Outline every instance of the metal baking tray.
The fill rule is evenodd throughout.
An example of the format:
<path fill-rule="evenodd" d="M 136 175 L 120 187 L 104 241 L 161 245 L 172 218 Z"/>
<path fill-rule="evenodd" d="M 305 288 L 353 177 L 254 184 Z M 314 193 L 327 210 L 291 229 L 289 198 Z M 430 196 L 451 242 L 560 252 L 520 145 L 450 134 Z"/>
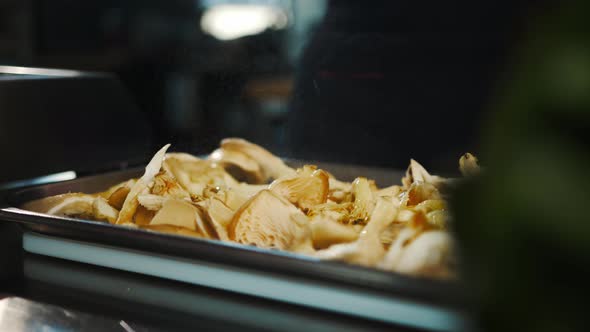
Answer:
<path fill-rule="evenodd" d="M 24 228 L 23 249 L 29 252 L 123 270 L 295 304 L 420 329 L 446 331 L 462 330 L 467 324 L 464 312 L 465 303 L 460 283 L 417 278 L 338 262 L 321 261 L 312 257 L 231 243 L 162 233 L 87 220 L 51 216 L 18 209 L 22 204 L 31 200 L 68 192 L 98 192 L 127 179 L 142 176 L 143 167 L 88 176 L 61 182 L 7 190 L 1 194 L 0 221 L 19 223 Z M 399 182 L 403 172 L 383 169 L 322 163 L 314 163 L 342 179 L 349 180 L 359 175 L 375 179 L 381 187 Z M 303 163 L 291 161 L 290 165 L 297 166 Z"/>

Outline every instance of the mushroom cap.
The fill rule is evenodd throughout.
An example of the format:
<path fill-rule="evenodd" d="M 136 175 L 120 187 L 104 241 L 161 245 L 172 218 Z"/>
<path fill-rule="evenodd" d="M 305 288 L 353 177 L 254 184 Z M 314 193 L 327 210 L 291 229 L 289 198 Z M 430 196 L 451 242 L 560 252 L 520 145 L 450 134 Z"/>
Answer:
<path fill-rule="evenodd" d="M 197 211 L 191 204 L 185 201 L 174 199 L 168 199 L 163 203 L 162 207 L 154 216 L 149 225 L 171 225 L 186 228 L 197 232 L 196 218 L 195 215 Z"/>
<path fill-rule="evenodd" d="M 268 189 L 284 197 L 292 203 L 305 211 L 319 204 L 326 203 L 329 190 L 329 178 L 327 173 L 322 170 L 318 170 L 313 166 L 306 165 L 302 169 L 298 170 L 296 175 L 283 177 L 276 180 L 270 185 Z"/>
<path fill-rule="evenodd" d="M 304 214 L 287 200 L 268 190 L 263 190 L 253 197 L 236 212 L 229 227 L 229 235 L 230 239 L 243 244 L 252 245 L 263 248 L 272 248 L 285 250 L 297 245 L 299 241 L 303 241 L 305 236 L 309 236 L 308 220 Z"/>
<path fill-rule="evenodd" d="M 296 172 L 287 165 L 279 158 L 260 146 L 243 139 L 237 138 L 227 138 L 222 140 L 220 145 L 223 150 L 238 151 L 246 155 L 257 162 L 262 172 L 262 176 L 266 182 L 269 178 L 276 179 L 284 176 L 292 175 Z"/>
<path fill-rule="evenodd" d="M 153 157 L 146 167 L 144 175 L 139 179 L 136 182 L 131 189 L 125 200 L 117 218 L 116 223 L 119 224 L 130 222 L 139 204 L 137 197 L 141 192 L 147 189 L 150 183 L 154 180 L 155 176 L 159 173 L 163 163 L 167 149 L 171 146 L 167 144 L 158 151 Z"/>
<path fill-rule="evenodd" d="M 261 168 L 259 163 L 243 152 L 226 148 L 218 148 L 209 155 L 208 159 L 220 165 L 234 177 L 239 180 L 243 180 L 248 183 L 259 184 L 265 183 L 267 179 Z"/>

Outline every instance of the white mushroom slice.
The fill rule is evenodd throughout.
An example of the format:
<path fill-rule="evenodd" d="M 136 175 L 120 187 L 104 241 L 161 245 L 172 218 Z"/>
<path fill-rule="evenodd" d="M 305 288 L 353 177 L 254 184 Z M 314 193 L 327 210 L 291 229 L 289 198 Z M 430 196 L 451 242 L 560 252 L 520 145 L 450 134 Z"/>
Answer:
<path fill-rule="evenodd" d="M 217 233 L 215 228 L 211 225 L 210 221 L 206 219 L 206 216 L 204 216 L 200 208 L 196 207 L 195 208 L 195 223 L 199 232 L 207 238 L 210 239 L 219 239 L 219 237 Z"/>
<path fill-rule="evenodd" d="M 245 181 L 249 183 L 259 184 L 263 183 L 267 180 L 259 164 L 253 159 L 241 151 L 229 149 L 219 148 L 211 153 L 208 157 L 208 159 L 224 167 L 234 178 Z"/>
<path fill-rule="evenodd" d="M 238 192 L 242 195 L 247 197 L 251 197 L 263 190 L 268 189 L 269 185 L 254 185 L 242 183 L 238 185 L 230 188 L 228 189 Z"/>
<path fill-rule="evenodd" d="M 472 176 L 476 175 L 480 173 L 480 167 L 478 164 L 478 158 L 470 153 L 466 153 L 460 158 L 459 163 L 459 167 L 461 172 L 463 176 Z"/>
<path fill-rule="evenodd" d="M 402 188 L 400 186 L 396 185 L 392 185 L 392 186 L 380 189 L 375 192 L 376 195 L 382 197 L 397 197 L 402 192 Z"/>
<path fill-rule="evenodd" d="M 373 266 L 383 259 L 385 254 L 385 250 L 379 238 L 380 234 L 395 218 L 397 213 L 397 209 L 394 204 L 382 198 L 379 198 L 372 215 L 367 224 L 359 236 L 358 240 L 354 242 L 333 245 L 327 249 L 318 251 L 315 255 L 321 259 L 334 260 L 340 260 L 367 266 Z"/>
<path fill-rule="evenodd" d="M 92 205 L 94 218 L 98 220 L 105 220 L 111 223 L 115 223 L 118 217 L 119 211 L 112 207 L 104 198 L 100 197 L 96 197 L 94 200 Z"/>
<path fill-rule="evenodd" d="M 231 190 L 222 190 L 217 193 L 214 197 L 218 199 L 231 209 L 232 211 L 236 211 L 252 198 L 250 196 L 239 191 Z"/>
<path fill-rule="evenodd" d="M 285 250 L 298 246 L 302 242 L 309 241 L 309 227 L 307 217 L 298 209 L 287 200 L 268 190 L 263 190 L 255 196 L 241 208 L 236 213 L 229 228 L 229 237 L 233 240 L 243 244 L 252 245 L 263 248 L 271 248 Z"/>
<path fill-rule="evenodd" d="M 360 177 L 353 182 L 352 187 L 352 191 L 354 195 L 353 210 L 349 218 L 355 223 L 366 223 L 370 216 L 375 206 L 375 199 L 371 185 L 369 181 L 366 178 Z"/>
<path fill-rule="evenodd" d="M 166 171 L 173 175 L 180 185 L 192 195 L 201 196 L 207 187 L 214 187 L 237 186 L 238 182 L 234 179 L 221 167 L 209 161 L 197 159 L 179 158 L 174 157 L 166 160 L 163 166 Z"/>
<path fill-rule="evenodd" d="M 151 186 L 150 191 L 153 194 L 161 196 L 171 197 L 179 199 L 190 199 L 190 195 L 177 181 L 173 176 L 166 172 L 161 172 L 157 175 L 156 175 L 153 181 L 153 185 Z"/>
<path fill-rule="evenodd" d="M 225 241 L 230 241 L 228 234 L 227 229 L 229 225 L 230 225 L 234 215 L 234 211 L 233 211 L 220 201 L 215 198 L 211 198 L 197 203 L 197 204 L 201 209 L 202 214 L 206 216 L 209 222 L 213 227 L 219 239 Z"/>
<path fill-rule="evenodd" d="M 243 139 L 235 138 L 227 138 L 222 140 L 220 145 L 222 149 L 242 152 L 254 160 L 259 164 L 262 171 L 262 174 L 265 180 L 270 178 L 275 179 L 285 176 L 295 175 L 295 170 L 287 166 L 282 160 L 265 149 L 257 145 Z"/>
<path fill-rule="evenodd" d="M 140 205 L 141 205 L 147 209 L 152 211 L 156 211 L 162 208 L 164 202 L 168 200 L 169 198 L 161 196 L 150 194 L 142 194 L 137 196 L 138 201 Z"/>
<path fill-rule="evenodd" d="M 36 212 L 49 214 L 60 213 L 64 210 L 68 211 L 69 208 L 73 211 L 78 211 L 92 213 L 92 203 L 95 196 L 79 193 L 68 193 L 66 194 L 56 195 L 28 202 L 22 205 L 21 208 L 27 210 Z M 54 213 L 49 213 L 52 208 Z"/>
<path fill-rule="evenodd" d="M 447 179 L 434 175 L 429 174 L 423 166 L 413 159 L 411 159 L 410 164 L 402 181 L 403 187 L 405 189 L 409 189 L 412 184 L 416 182 L 420 182 L 427 183 L 431 184 L 440 189 L 446 186 L 449 182 Z"/>
<path fill-rule="evenodd" d="M 410 207 L 419 205 L 421 203 L 428 200 L 439 200 L 442 198 L 439 191 L 433 184 L 419 181 L 416 181 L 411 185 L 407 191 L 402 194 L 401 203 L 402 205 Z"/>
<path fill-rule="evenodd" d="M 116 223 L 119 224 L 127 222 L 130 222 L 139 204 L 137 197 L 141 192 L 145 190 L 159 172 L 161 168 L 167 150 L 171 144 L 167 144 L 158 151 L 151 160 L 146 167 L 144 175 L 135 183 L 127 196 L 118 216 Z"/>
<path fill-rule="evenodd" d="M 54 205 L 45 211 L 40 211 L 51 215 L 62 216 L 82 216 L 89 217 L 93 215 L 93 205 L 95 197 L 90 195 L 78 194 L 66 194 L 61 196 L 61 202 Z"/>
<path fill-rule="evenodd" d="M 448 233 L 440 231 L 428 231 L 422 233 L 404 248 L 396 262 L 393 266 L 389 264 L 389 267 L 398 272 L 416 275 L 434 275 L 444 277 L 451 275 L 450 268 L 454 264 L 453 247 L 453 241 Z"/>
<path fill-rule="evenodd" d="M 275 180 L 269 187 L 270 190 L 284 197 L 297 206 L 305 211 L 316 205 L 325 203 L 327 201 L 329 186 L 328 174 L 322 170 L 318 170 L 313 166 L 306 165 L 301 169 L 297 171 L 297 175 L 284 177 Z"/>
<path fill-rule="evenodd" d="M 389 270 L 394 270 L 398 263 L 402 255 L 403 251 L 412 239 L 419 231 L 418 229 L 411 227 L 404 227 L 399 233 L 396 239 L 391 245 L 384 258 L 382 262 L 379 263 L 378 267 Z"/>
<path fill-rule="evenodd" d="M 186 228 L 195 231 L 197 230 L 196 219 L 196 208 L 189 203 L 181 200 L 173 199 L 169 199 L 164 202 L 161 209 L 156 214 L 151 221 L 149 225 L 171 225 Z"/>
<path fill-rule="evenodd" d="M 346 243 L 354 241 L 358 238 L 359 233 L 350 226 L 347 226 L 340 223 L 328 213 L 322 213 L 324 214 L 314 216 L 310 222 L 312 241 L 315 249 L 324 249 L 332 245 L 339 243 Z"/>

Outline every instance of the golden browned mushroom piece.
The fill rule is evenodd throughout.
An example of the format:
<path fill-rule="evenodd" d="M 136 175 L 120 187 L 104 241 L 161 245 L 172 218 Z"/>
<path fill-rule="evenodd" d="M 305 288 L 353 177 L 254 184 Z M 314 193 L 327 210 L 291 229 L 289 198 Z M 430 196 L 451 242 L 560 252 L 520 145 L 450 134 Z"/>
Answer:
<path fill-rule="evenodd" d="M 155 177 L 160 171 L 167 150 L 171 144 L 167 144 L 158 151 L 151 160 L 146 167 L 144 175 L 139 179 L 136 182 L 131 189 L 125 200 L 117 218 L 116 223 L 119 224 L 130 222 L 139 204 L 137 197 L 142 191 L 146 190 L 153 181 Z"/>
<path fill-rule="evenodd" d="M 248 202 L 237 211 L 229 227 L 229 237 L 233 240 L 243 244 L 252 245 L 263 248 L 269 248 L 285 250 L 296 248 L 301 246 L 304 241 L 309 240 L 309 222 L 307 217 L 297 208 L 285 199 L 269 190 L 263 190 L 256 195 Z M 311 242 L 308 247 L 311 248 Z"/>
<path fill-rule="evenodd" d="M 258 163 L 262 172 L 262 177 L 265 183 L 269 179 L 276 179 L 285 176 L 295 175 L 295 170 L 286 165 L 282 160 L 265 149 L 257 145 L 243 139 L 235 138 L 226 138 L 221 141 L 221 149 L 225 150 L 241 152 Z"/>
<path fill-rule="evenodd" d="M 328 197 L 329 183 L 327 173 L 322 170 L 319 170 L 314 166 L 307 165 L 298 170 L 295 176 L 286 176 L 278 179 L 269 185 L 270 190 L 284 197 L 303 210 L 306 211 L 318 204 L 325 203 Z"/>

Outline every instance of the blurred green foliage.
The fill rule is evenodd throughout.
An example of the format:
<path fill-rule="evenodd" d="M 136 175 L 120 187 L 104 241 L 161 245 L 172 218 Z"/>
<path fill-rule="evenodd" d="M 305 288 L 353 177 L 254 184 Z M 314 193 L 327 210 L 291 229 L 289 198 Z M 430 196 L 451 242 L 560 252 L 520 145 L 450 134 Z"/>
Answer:
<path fill-rule="evenodd" d="M 529 15 L 529 30 L 500 89 L 484 139 L 485 143 L 480 159 L 485 169 L 485 174 L 459 188 L 452 203 L 456 220 L 455 226 L 464 259 L 464 277 L 480 305 L 474 310 L 483 331 L 586 331 L 587 285 L 590 275 L 590 1 L 577 0 L 557 2 Z"/>

